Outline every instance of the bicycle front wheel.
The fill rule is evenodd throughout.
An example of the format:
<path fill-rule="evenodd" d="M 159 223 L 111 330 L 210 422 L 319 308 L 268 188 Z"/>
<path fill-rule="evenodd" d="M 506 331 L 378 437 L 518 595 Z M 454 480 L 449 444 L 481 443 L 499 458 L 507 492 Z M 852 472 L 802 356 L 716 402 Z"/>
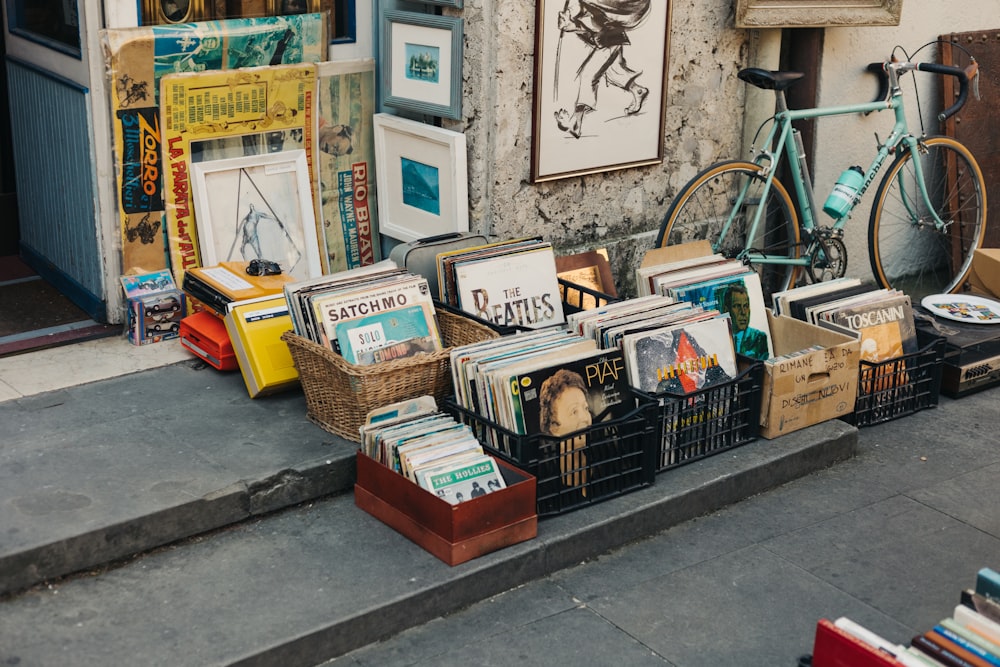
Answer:
<path fill-rule="evenodd" d="M 927 295 L 959 291 L 968 275 L 974 252 L 982 244 L 985 233 L 986 213 L 985 182 L 980 168 L 973 156 L 962 144 L 948 137 L 931 137 L 922 141 L 918 150 L 920 165 L 932 211 L 921 193 L 917 180 L 913 153 L 903 152 L 894 160 L 879 186 L 871 213 L 869 228 L 869 256 L 875 278 L 883 287 L 899 289 L 909 295 L 915 304 Z M 943 229 L 936 226 L 935 216 L 945 223 Z"/>
<path fill-rule="evenodd" d="M 698 240 L 710 240 L 715 251 L 733 259 L 748 250 L 770 259 L 793 259 L 799 257 L 799 235 L 797 215 L 788 192 L 779 181 L 773 180 L 765 195 L 766 178 L 760 165 L 743 161 L 728 161 L 713 165 L 699 173 L 681 189 L 665 215 L 656 243 L 657 247 L 687 243 Z M 751 266 L 760 276 L 765 299 L 769 304 L 771 294 L 792 287 L 799 267 L 789 264 L 760 262 L 751 260 Z M 752 222 L 761 209 L 763 214 L 753 237 L 748 236 Z M 723 237 L 723 227 L 731 217 L 733 221 Z"/>

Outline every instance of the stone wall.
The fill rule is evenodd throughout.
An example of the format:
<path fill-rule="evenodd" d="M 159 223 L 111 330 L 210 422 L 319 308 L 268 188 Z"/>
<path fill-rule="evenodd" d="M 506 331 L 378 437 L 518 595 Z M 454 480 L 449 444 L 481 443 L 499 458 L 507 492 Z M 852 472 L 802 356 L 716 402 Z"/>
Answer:
<path fill-rule="evenodd" d="M 445 127 L 466 133 L 469 170 L 470 229 L 499 239 L 538 234 L 554 243 L 559 255 L 605 246 L 609 252 L 620 294 L 634 294 L 634 271 L 644 252 L 653 245 L 662 218 L 675 192 L 701 168 L 718 159 L 740 156 L 745 86 L 734 75 L 749 62 L 750 31 L 733 28 L 733 0 L 673 0 L 670 24 L 664 158 L 662 164 L 532 184 L 530 180 L 534 51 L 535 2 L 523 0 L 465 0 L 465 8 L 454 13 L 465 20 L 463 122 L 446 122 Z"/>

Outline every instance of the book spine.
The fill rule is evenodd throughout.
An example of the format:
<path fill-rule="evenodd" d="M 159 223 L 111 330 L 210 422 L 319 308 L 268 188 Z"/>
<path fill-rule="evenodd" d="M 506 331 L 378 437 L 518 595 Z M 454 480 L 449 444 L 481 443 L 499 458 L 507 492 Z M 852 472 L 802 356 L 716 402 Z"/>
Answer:
<path fill-rule="evenodd" d="M 827 619 L 821 619 L 817 624 L 812 660 L 812 667 L 891 667 L 903 665 L 895 657 L 854 636 Z"/>
<path fill-rule="evenodd" d="M 959 632 L 942 624 L 934 626 L 934 631 L 940 634 L 953 642 L 960 647 L 982 660 L 995 667 L 1000 667 L 1000 659 L 989 651 L 969 638 L 961 635 Z"/>
<path fill-rule="evenodd" d="M 972 590 L 964 590 L 961 595 L 961 604 L 970 608 L 992 621 L 1000 624 L 1000 603 L 990 599 Z"/>
<path fill-rule="evenodd" d="M 982 568 L 977 574 L 975 590 L 977 593 L 995 601 L 1000 601 L 1000 573 L 989 568 Z"/>
<path fill-rule="evenodd" d="M 923 635 L 917 635 L 911 641 L 911 645 L 947 667 L 975 667 L 973 664 L 966 661 L 945 647 Z"/>
<path fill-rule="evenodd" d="M 951 654 L 963 661 L 962 665 L 970 665 L 973 667 L 990 667 L 988 662 L 980 658 L 943 634 L 941 634 L 936 628 L 929 631 L 925 632 L 923 636 L 932 642 L 945 649 Z"/>

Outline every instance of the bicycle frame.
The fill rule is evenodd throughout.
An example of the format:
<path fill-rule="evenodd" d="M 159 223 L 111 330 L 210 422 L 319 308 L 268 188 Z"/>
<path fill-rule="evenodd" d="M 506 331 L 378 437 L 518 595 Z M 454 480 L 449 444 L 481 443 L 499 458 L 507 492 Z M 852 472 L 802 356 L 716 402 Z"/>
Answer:
<path fill-rule="evenodd" d="M 894 63 L 889 65 L 890 92 L 886 100 L 848 105 L 794 110 L 787 109 L 783 91 L 776 91 L 779 111 L 772 117 L 772 125 L 764 143 L 765 148 L 752 161 L 761 166 L 766 177 L 762 198 L 767 198 L 775 177 L 775 168 L 782 154 L 789 164 L 795 199 L 799 206 L 801 217 L 798 224 L 808 242 L 805 252 L 796 258 L 772 257 L 745 248 L 738 257 L 751 263 L 809 266 L 820 245 L 820 240 L 815 232 L 818 228 L 813 188 L 800 164 L 806 153 L 799 148 L 792 125 L 794 121 L 830 116 L 871 113 L 892 110 L 895 118 L 891 132 L 864 173 L 863 184 L 846 214 L 834 220 L 830 230 L 841 231 L 857 204 L 873 182 L 888 158 L 901 146 L 915 154 L 919 147 L 919 140 L 910 133 L 898 79 L 899 71 L 911 71 L 914 67 L 910 62 L 898 67 Z M 923 177 L 920 160 L 914 158 L 913 162 L 921 197 L 929 210 L 934 211 Z M 746 196 L 746 187 L 737 199 L 720 234 L 719 245 L 724 240 Z M 748 238 L 755 238 L 763 211 L 758 207 L 748 230 Z M 946 224 L 935 215 L 934 224 L 940 229 Z"/>

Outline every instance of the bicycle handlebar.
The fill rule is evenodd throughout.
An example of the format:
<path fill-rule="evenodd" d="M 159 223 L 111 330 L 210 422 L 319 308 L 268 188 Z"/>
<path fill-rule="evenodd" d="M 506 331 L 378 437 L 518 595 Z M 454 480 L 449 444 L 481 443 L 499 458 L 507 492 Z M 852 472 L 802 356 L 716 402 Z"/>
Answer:
<path fill-rule="evenodd" d="M 909 69 L 944 75 L 955 76 L 959 81 L 959 94 L 954 104 L 938 114 L 938 121 L 942 122 L 956 113 L 964 106 L 967 100 L 969 83 L 978 73 L 978 62 L 974 61 L 964 68 L 934 63 L 923 62 L 910 65 Z M 875 101 L 880 101 L 886 99 L 889 93 L 889 79 L 886 70 L 887 62 L 869 63 L 865 70 L 875 74 L 879 77 L 879 95 Z"/>
<path fill-rule="evenodd" d="M 866 66 L 866 71 L 875 74 L 879 80 L 879 90 L 874 102 L 878 102 L 887 100 L 889 93 L 889 81 L 888 76 L 885 70 L 885 63 L 881 62 L 873 62 Z"/>
<path fill-rule="evenodd" d="M 954 104 L 938 114 L 938 120 L 942 122 L 960 110 L 967 101 L 969 80 L 978 73 L 978 62 L 974 61 L 966 68 L 930 63 L 917 63 L 917 70 L 945 75 L 955 76 L 959 81 L 960 87 L 958 96 Z"/>

